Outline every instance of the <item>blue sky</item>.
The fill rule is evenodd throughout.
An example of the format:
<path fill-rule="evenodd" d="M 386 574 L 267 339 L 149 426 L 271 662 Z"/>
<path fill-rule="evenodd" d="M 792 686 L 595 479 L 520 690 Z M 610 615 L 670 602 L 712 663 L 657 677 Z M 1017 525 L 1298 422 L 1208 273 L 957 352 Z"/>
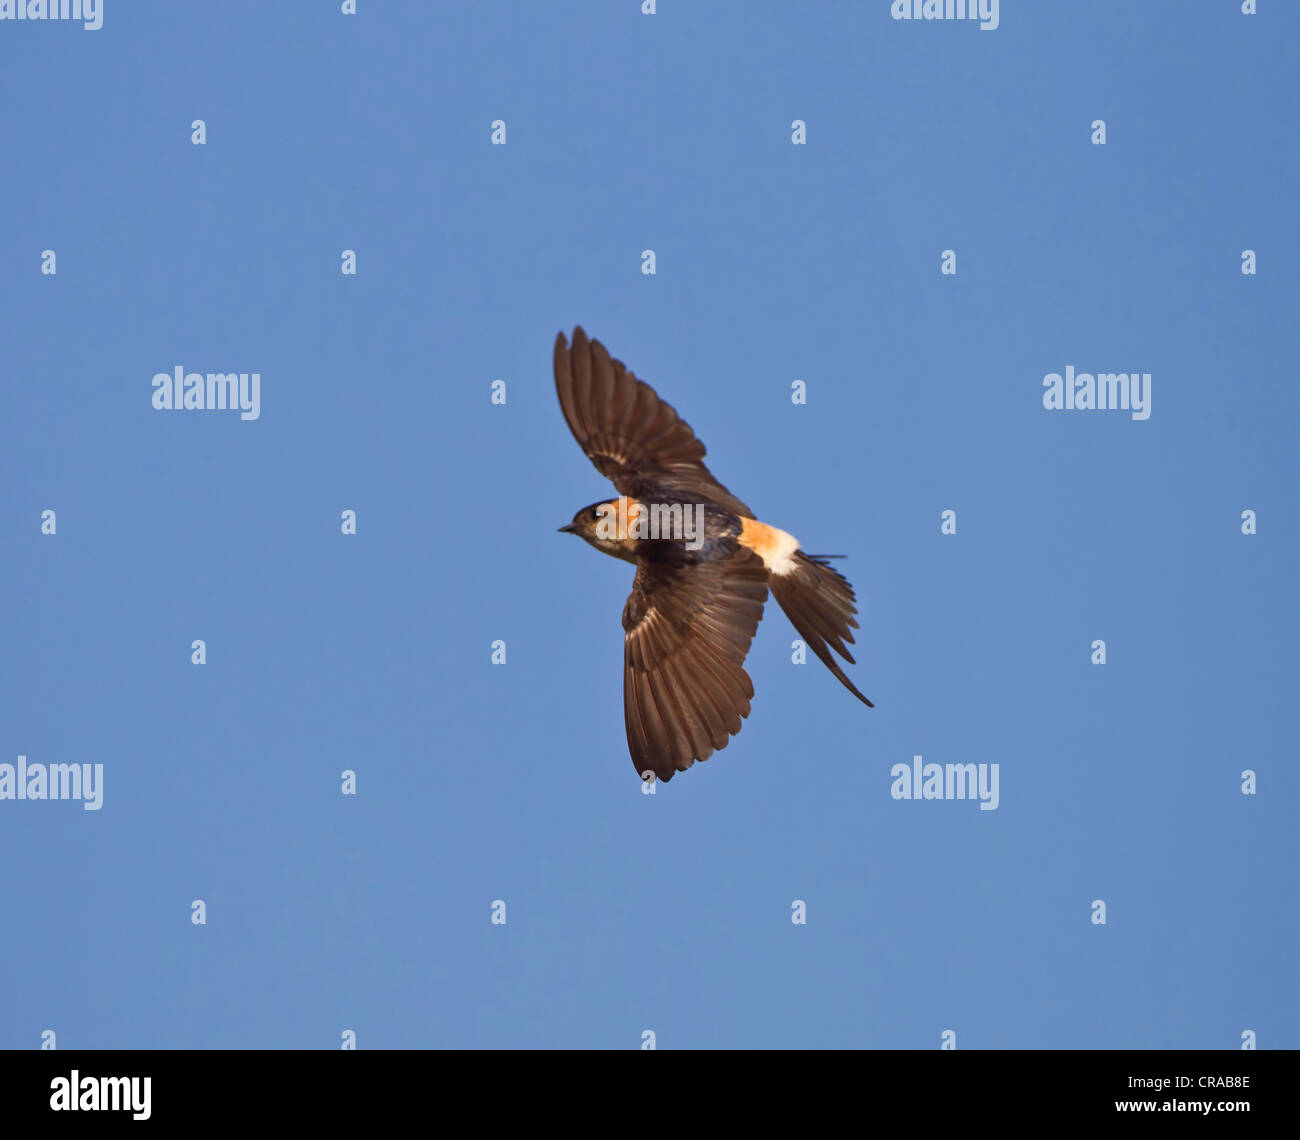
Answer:
<path fill-rule="evenodd" d="M 1296 714 L 1297 155 L 1292 124 L 1300 8 L 1263 0 L 1255 17 L 1233 2 L 1002 3 L 999 27 L 891 20 L 888 3 L 674 2 L 445 3 L 186 4 L 106 2 L 102 27 L 0 21 L 0 311 L 1 764 L 103 764 L 103 805 L 0 800 L 1 1047 L 36 1047 L 49 1028 L 61 1047 L 337 1047 L 345 1029 L 364 1047 L 640 1047 L 799 1047 L 958 1048 L 1165 1047 L 1300 1047 Z M 854 680 L 878 707 L 864 709 L 816 662 L 791 664 L 792 627 L 771 600 L 747 662 L 757 694 L 745 729 L 716 757 L 643 796 L 623 740 L 620 616 L 633 571 L 554 529 L 610 490 L 567 433 L 549 374 L 554 333 L 580 323 L 674 404 L 705 442 L 719 479 L 812 551 L 842 553 L 862 609 Z M 261 416 L 153 410 L 151 379 L 175 369 L 260 373 Z M 1043 377 L 1066 370 L 1151 373 L 1152 415 L 1043 409 Z M 999 764 L 1000 805 L 892 799 L 891 768 L 918 755 L 935 764 Z"/>

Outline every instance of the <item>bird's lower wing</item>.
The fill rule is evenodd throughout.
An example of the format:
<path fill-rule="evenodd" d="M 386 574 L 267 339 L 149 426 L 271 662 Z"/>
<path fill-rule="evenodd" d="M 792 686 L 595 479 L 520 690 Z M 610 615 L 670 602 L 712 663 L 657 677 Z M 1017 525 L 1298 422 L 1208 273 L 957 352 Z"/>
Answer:
<path fill-rule="evenodd" d="M 742 666 L 766 602 L 768 573 L 760 558 L 738 545 L 733 556 L 722 560 L 672 566 L 642 561 L 624 611 L 625 647 L 624 694 L 627 737 L 633 763 L 644 779 L 650 771 L 662 782 L 725 747 L 749 713 L 754 686 Z"/>

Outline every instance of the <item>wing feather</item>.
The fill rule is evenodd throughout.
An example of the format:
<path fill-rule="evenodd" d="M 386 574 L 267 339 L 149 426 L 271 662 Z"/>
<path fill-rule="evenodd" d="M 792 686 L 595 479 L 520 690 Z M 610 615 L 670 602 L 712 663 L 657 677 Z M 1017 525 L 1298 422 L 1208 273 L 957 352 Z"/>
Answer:
<path fill-rule="evenodd" d="M 663 782 L 726 746 L 749 714 L 754 687 L 743 665 L 766 602 L 768 573 L 760 558 L 736 543 L 728 556 L 697 563 L 661 563 L 642 559 L 622 617 L 625 630 L 625 719 L 629 749 L 638 774 L 652 771 Z"/>
<path fill-rule="evenodd" d="M 688 500 L 710 501 L 737 515 L 752 517 L 750 509 L 719 483 L 702 461 L 707 450 L 673 408 L 610 354 L 599 341 L 589 339 L 581 327 L 576 327 L 571 348 L 562 331 L 557 336 L 554 353 L 555 384 L 561 408 L 574 437 L 599 471 L 610 479 L 622 494 L 646 499 L 668 491 Z"/>

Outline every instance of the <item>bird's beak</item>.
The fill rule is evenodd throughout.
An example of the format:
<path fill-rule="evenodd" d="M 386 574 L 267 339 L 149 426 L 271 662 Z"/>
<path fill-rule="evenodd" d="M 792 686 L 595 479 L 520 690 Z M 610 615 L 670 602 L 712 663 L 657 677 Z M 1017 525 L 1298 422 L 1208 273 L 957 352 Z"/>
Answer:
<path fill-rule="evenodd" d="M 576 529 L 574 524 L 570 523 L 556 529 L 558 533 L 574 533 Z"/>

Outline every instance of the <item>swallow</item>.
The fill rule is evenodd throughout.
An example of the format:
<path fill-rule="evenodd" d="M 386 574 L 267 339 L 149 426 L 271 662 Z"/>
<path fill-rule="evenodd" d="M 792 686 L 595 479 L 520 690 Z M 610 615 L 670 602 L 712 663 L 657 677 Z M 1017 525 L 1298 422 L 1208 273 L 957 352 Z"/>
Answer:
<path fill-rule="evenodd" d="M 806 554 L 791 534 L 756 519 L 750 508 L 719 483 L 703 462 L 707 449 L 673 407 L 577 326 L 571 347 L 561 331 L 554 346 L 554 376 L 561 410 L 575 439 L 600 473 L 611 480 L 619 496 L 583 507 L 559 532 L 575 534 L 604 554 L 635 564 L 636 574 L 624 610 L 624 718 L 630 755 L 640 778 L 664 781 L 725 747 L 750 713 L 754 688 L 743 666 L 770 590 L 807 646 L 857 699 L 874 707 L 845 674 L 830 650 L 854 665 L 846 645 L 857 627 L 854 588 L 823 557 Z"/>

